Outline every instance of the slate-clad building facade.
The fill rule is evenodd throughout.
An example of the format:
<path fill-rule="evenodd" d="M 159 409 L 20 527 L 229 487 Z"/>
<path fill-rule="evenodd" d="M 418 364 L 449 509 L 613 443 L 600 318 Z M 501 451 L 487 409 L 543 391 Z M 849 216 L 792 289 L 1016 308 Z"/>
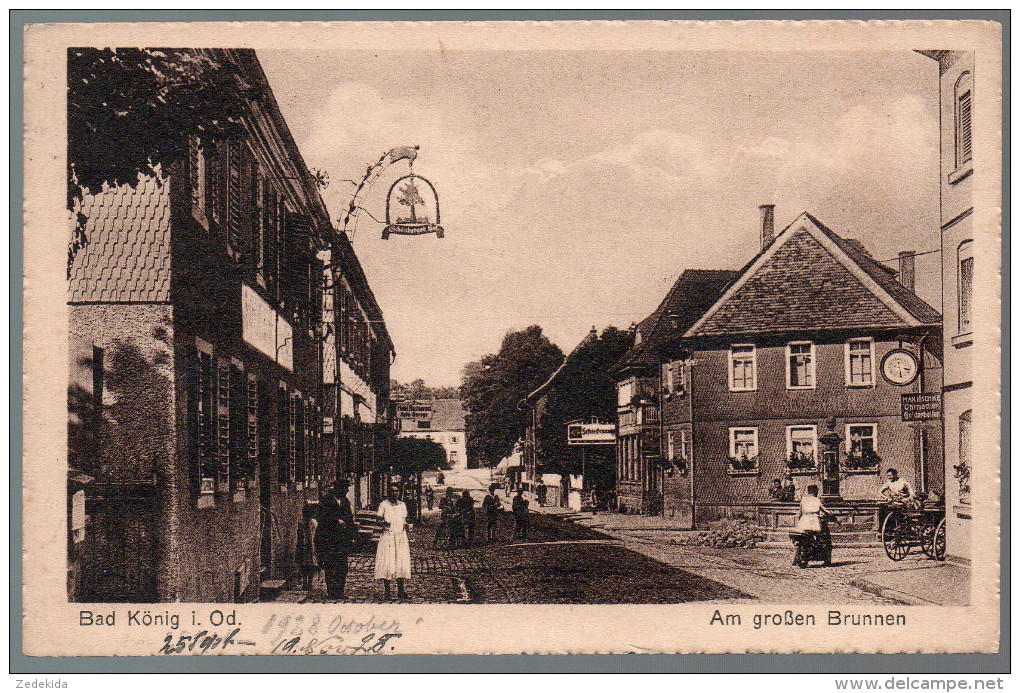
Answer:
<path fill-rule="evenodd" d="M 621 365 L 621 373 L 635 376 L 621 380 L 619 504 L 626 509 L 661 514 L 687 529 L 727 517 L 755 515 L 760 504 L 768 503 L 771 482 L 791 474 L 799 497 L 807 485 L 838 477 L 838 493 L 844 501 L 874 502 L 883 472 L 892 466 L 918 490 L 944 494 L 941 423 L 937 420 L 906 422 L 902 415 L 902 394 L 939 392 L 942 385 L 941 315 L 898 280 L 897 272 L 874 260 L 859 242 L 841 237 L 807 212 L 774 237 L 770 205 L 764 217 L 761 251 L 740 272 L 708 274 L 686 271 L 658 310 L 637 328 L 650 334 Z M 659 421 L 644 420 L 643 441 L 636 476 L 632 473 L 624 415 L 633 418 L 638 407 L 654 407 Z M 823 471 L 823 437 L 831 431 L 840 437 L 834 469 Z M 684 304 L 681 293 L 709 300 L 699 306 L 692 297 Z M 902 364 L 905 374 L 898 382 L 894 370 Z M 640 393 L 622 390 L 630 381 Z"/>
<path fill-rule="evenodd" d="M 323 419 L 334 407 L 322 382 L 327 341 L 321 313 L 329 275 L 358 275 L 359 267 L 327 266 L 323 259 L 337 242 L 329 216 L 276 103 L 253 50 L 202 50 L 252 85 L 241 135 L 219 141 L 188 137 L 189 158 L 152 177 L 84 196 L 87 243 L 76 255 L 70 268 L 69 307 L 72 356 L 71 404 L 85 402 L 90 434 L 72 453 L 74 467 L 94 478 L 86 495 L 90 551 L 78 567 L 77 598 L 86 601 L 255 601 L 265 581 L 286 580 L 295 568 L 301 514 L 336 473 L 335 440 L 324 434 Z M 367 284 L 356 288 L 365 303 Z"/>

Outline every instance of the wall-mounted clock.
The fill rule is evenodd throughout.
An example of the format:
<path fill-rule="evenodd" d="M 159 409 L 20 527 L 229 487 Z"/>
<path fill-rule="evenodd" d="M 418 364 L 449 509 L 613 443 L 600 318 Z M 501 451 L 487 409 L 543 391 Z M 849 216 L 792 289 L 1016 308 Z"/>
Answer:
<path fill-rule="evenodd" d="M 880 370 L 883 376 L 889 383 L 899 386 L 904 386 L 913 382 L 919 375 L 919 364 L 916 356 L 910 351 L 903 349 L 893 349 L 882 358 Z"/>

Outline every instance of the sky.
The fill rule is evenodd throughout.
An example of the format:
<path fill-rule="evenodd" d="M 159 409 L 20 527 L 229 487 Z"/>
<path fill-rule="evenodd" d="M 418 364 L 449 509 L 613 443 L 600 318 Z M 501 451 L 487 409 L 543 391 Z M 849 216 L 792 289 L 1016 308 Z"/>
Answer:
<path fill-rule="evenodd" d="M 464 364 L 497 350 L 506 331 L 537 324 L 567 353 L 594 327 L 627 327 L 652 312 L 684 269 L 738 269 L 759 249 L 759 204 L 775 203 L 777 232 L 807 210 L 839 234 L 861 240 L 878 260 L 893 260 L 901 250 L 930 251 L 939 248 L 938 79 L 936 62 L 913 52 L 517 51 L 275 51 L 257 52 L 281 109 L 309 167 L 328 171 L 331 183 L 322 195 L 334 219 L 340 221 L 355 187 L 342 179 L 359 179 L 368 165 L 394 146 L 421 145 L 414 172 L 428 178 L 438 191 L 445 236 L 381 237 L 382 226 L 363 213 L 352 242 L 383 312 L 397 352 L 391 375 L 404 383 L 420 377 L 432 386 L 459 385 Z M 940 310 L 939 255 L 934 253 L 917 258 L 918 294 Z M 404 161 L 385 171 L 362 204 L 374 217 L 384 218 L 386 190 L 409 169 Z"/>

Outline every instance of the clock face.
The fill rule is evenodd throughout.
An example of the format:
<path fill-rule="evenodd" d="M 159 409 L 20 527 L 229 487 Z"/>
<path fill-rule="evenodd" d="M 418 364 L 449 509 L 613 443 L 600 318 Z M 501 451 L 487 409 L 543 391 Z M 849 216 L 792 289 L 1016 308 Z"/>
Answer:
<path fill-rule="evenodd" d="M 916 357 L 911 352 L 901 349 L 896 349 L 889 352 L 883 359 L 881 366 L 881 371 L 885 379 L 895 385 L 906 385 L 912 382 L 918 376 L 918 363 Z"/>

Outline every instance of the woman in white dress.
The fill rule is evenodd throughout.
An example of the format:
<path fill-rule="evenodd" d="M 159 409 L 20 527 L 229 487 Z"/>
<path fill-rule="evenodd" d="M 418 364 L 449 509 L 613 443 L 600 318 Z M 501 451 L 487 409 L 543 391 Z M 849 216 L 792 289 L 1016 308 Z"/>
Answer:
<path fill-rule="evenodd" d="M 399 486 L 391 485 L 389 489 L 387 499 L 380 504 L 377 514 L 384 520 L 386 528 L 378 543 L 375 564 L 375 577 L 384 581 L 385 601 L 391 601 L 391 581 L 395 579 L 397 583 L 397 599 L 406 601 L 405 580 L 410 578 L 411 567 L 406 504 L 400 500 Z"/>

